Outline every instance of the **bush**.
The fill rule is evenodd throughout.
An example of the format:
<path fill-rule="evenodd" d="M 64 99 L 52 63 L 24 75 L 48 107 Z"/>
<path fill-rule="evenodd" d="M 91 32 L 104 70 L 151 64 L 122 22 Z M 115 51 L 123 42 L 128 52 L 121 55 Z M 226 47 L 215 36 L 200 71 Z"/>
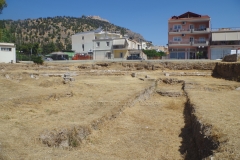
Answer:
<path fill-rule="evenodd" d="M 42 57 L 38 56 L 34 57 L 32 57 L 32 60 L 34 63 L 40 65 L 38 64 L 42 65 L 43 64 L 43 60 Z"/>
<path fill-rule="evenodd" d="M 158 52 L 155 50 L 142 50 L 147 56 L 149 59 L 158 59 L 162 57 L 163 56 L 165 56 L 165 53 L 161 51 L 162 52 Z"/>

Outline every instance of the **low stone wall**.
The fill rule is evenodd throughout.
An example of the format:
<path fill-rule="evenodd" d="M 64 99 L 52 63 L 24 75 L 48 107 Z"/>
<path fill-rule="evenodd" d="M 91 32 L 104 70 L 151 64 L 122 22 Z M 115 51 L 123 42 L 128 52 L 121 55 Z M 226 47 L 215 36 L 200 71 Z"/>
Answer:
<path fill-rule="evenodd" d="M 236 54 L 232 54 L 230 55 L 226 55 L 223 59 L 222 61 L 225 62 L 237 62 L 238 60 L 238 55 Z"/>
<path fill-rule="evenodd" d="M 127 62 L 99 62 L 95 64 L 82 64 L 77 67 L 81 70 L 83 70 L 100 69 L 104 67 L 106 67 L 109 69 L 118 66 L 118 70 L 128 71 L 141 70 L 162 70 L 166 69 L 175 70 L 213 70 L 217 62 L 211 61 L 156 61 L 150 62 L 152 61 L 133 62 L 129 62 L 125 61 Z"/>
<path fill-rule="evenodd" d="M 221 63 L 217 63 L 214 70 L 213 71 L 213 76 L 218 77 L 219 77 L 232 80 L 240 81 L 240 64 L 239 62 L 231 63 L 223 63 L 219 62 Z"/>

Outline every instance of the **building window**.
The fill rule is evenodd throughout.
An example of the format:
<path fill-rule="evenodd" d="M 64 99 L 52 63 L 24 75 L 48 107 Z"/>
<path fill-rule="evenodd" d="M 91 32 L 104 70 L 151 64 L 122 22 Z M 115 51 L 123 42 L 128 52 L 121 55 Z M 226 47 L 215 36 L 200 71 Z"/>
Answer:
<path fill-rule="evenodd" d="M 199 29 L 201 30 L 205 30 L 206 28 L 206 26 L 204 25 L 199 25 Z"/>
<path fill-rule="evenodd" d="M 194 29 L 194 25 L 192 24 L 190 24 L 189 27 L 190 31 L 192 29 Z"/>
<path fill-rule="evenodd" d="M 82 36 L 82 40 L 84 40 L 84 36 Z"/>
<path fill-rule="evenodd" d="M 206 41 L 205 37 L 199 37 L 199 42 L 206 42 Z"/>
<path fill-rule="evenodd" d="M 189 40 L 190 42 L 194 42 L 194 37 L 190 37 Z"/>
<path fill-rule="evenodd" d="M 82 48 L 84 52 L 84 44 L 82 44 Z"/>
<path fill-rule="evenodd" d="M 1 51 L 12 51 L 12 48 L 1 48 Z"/>
<path fill-rule="evenodd" d="M 110 43 L 108 42 L 106 42 L 106 44 L 108 47 Z"/>
<path fill-rule="evenodd" d="M 180 25 L 174 25 L 173 28 L 174 30 L 178 30 L 182 29 L 182 26 Z"/>
<path fill-rule="evenodd" d="M 96 47 L 100 47 L 100 42 L 96 42 Z"/>
<path fill-rule="evenodd" d="M 120 53 L 120 58 L 123 58 L 123 53 Z"/>
<path fill-rule="evenodd" d="M 173 40 L 175 42 L 179 42 L 183 39 L 180 37 L 174 37 Z"/>

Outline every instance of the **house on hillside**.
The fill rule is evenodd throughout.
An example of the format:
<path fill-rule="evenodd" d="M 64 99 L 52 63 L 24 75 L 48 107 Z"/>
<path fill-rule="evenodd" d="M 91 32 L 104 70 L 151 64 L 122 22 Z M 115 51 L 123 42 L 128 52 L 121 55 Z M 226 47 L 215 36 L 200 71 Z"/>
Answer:
<path fill-rule="evenodd" d="M 207 15 L 200 15 L 195 13 L 189 12 L 187 12 L 183 14 L 178 16 L 172 16 L 168 21 L 168 42 L 169 58 L 172 59 L 195 59 L 199 58 L 204 59 L 210 59 L 210 45 L 209 43 L 211 34 L 210 31 L 210 17 Z M 202 54 L 197 54 L 200 53 Z"/>
<path fill-rule="evenodd" d="M 0 63 L 16 63 L 16 48 L 14 44 L 12 43 L 0 43 Z"/>
<path fill-rule="evenodd" d="M 85 32 L 81 32 L 76 34 L 72 36 L 72 50 L 76 52 L 74 53 L 89 54 L 96 54 L 94 55 L 93 55 L 93 59 L 100 60 L 105 59 L 107 54 L 109 54 L 110 51 L 111 53 L 111 47 L 112 40 L 116 38 L 120 38 L 122 36 L 118 33 L 107 32 L 102 29 L 103 28 L 98 28 L 98 29 L 91 31 Z M 104 50 L 106 52 L 103 54 Z"/>
<path fill-rule="evenodd" d="M 125 59 L 131 54 L 135 54 L 141 57 L 144 55 L 141 50 L 141 44 L 136 41 L 130 39 L 126 36 L 124 37 L 119 33 L 114 33 L 105 31 L 100 28 L 97 28 L 99 29 L 93 31 L 85 32 L 78 33 L 72 36 L 72 50 L 76 51 L 75 52 L 75 53 L 88 54 L 93 54 L 93 58 L 94 60 L 98 60 Z"/>

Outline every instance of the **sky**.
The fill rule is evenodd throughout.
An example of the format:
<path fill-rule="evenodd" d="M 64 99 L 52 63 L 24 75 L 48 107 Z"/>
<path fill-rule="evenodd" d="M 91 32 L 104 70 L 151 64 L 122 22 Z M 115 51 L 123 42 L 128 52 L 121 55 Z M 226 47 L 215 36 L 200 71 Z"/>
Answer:
<path fill-rule="evenodd" d="M 211 24 L 212 28 L 240 27 L 240 0 L 167 0 L 92 0 L 6 0 L 8 5 L 0 15 L 1 20 L 11 19 L 14 20 L 21 20 L 29 18 L 34 19 L 42 17 L 68 16 L 77 17 L 93 15 L 97 15 L 104 19 L 107 19 L 109 22 L 119 26 L 124 27 L 142 35 L 146 40 L 151 41 L 155 45 L 166 45 L 168 42 L 168 19 L 175 15 L 178 16 L 188 11 L 203 15 L 209 15 L 211 18 Z"/>

